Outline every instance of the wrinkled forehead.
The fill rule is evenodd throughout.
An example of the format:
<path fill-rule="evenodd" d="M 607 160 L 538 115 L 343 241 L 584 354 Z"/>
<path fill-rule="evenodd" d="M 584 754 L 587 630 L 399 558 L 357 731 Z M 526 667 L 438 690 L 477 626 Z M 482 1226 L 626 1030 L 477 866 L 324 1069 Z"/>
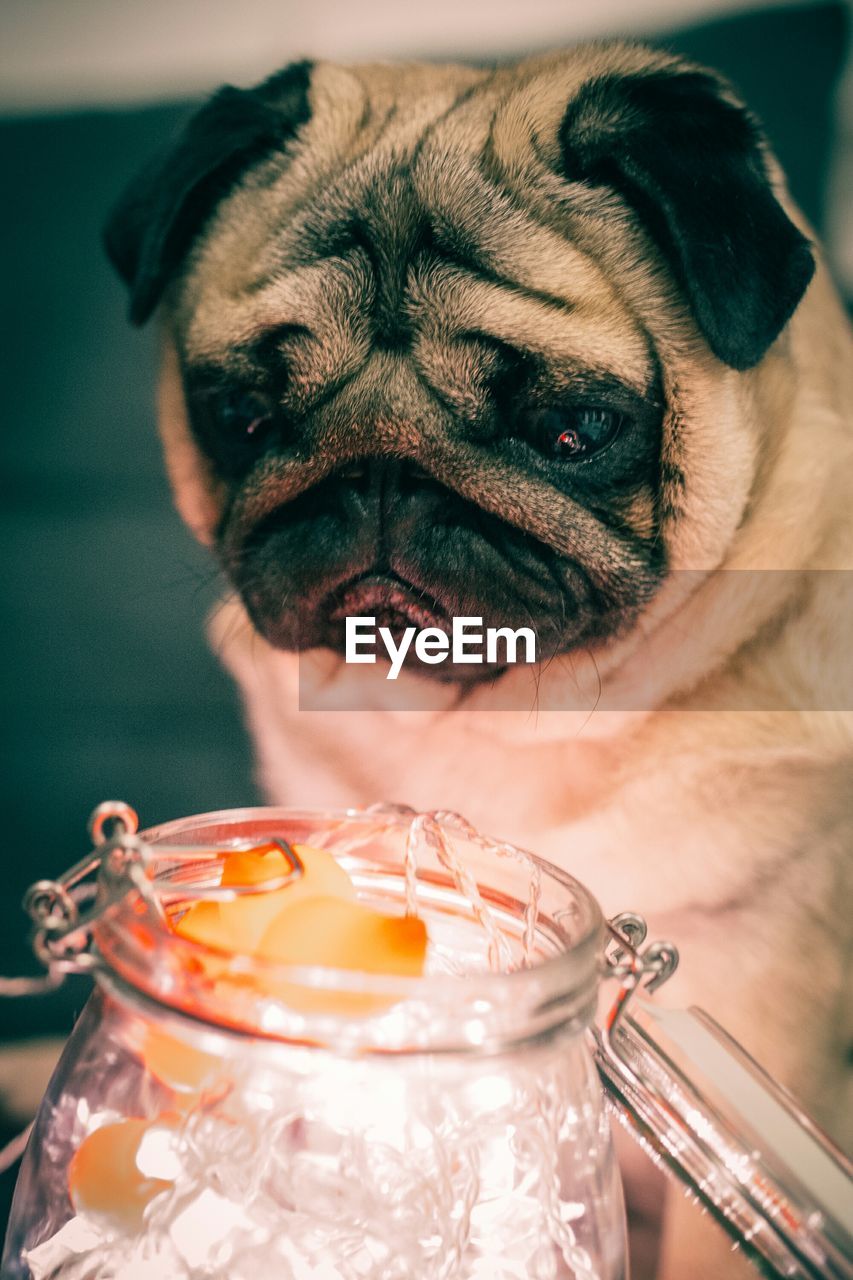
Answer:
<path fill-rule="evenodd" d="M 286 154 L 269 157 L 220 205 L 195 251 L 176 310 L 188 358 L 216 362 L 236 345 L 255 345 L 266 333 L 292 324 L 311 328 L 311 313 L 356 310 L 364 294 L 346 264 L 353 253 L 363 254 L 376 277 L 404 273 L 425 254 L 448 271 L 420 272 L 418 293 L 442 307 L 445 339 L 474 330 L 557 359 L 583 360 L 592 348 L 603 372 L 610 368 L 640 389 L 649 382 L 650 340 L 627 301 L 587 247 L 574 234 L 575 222 L 567 209 L 565 186 L 549 163 L 548 148 L 556 137 L 566 90 L 564 74 L 559 85 L 514 83 L 472 68 L 415 66 L 343 68 L 320 64 L 312 78 L 310 119 Z"/>

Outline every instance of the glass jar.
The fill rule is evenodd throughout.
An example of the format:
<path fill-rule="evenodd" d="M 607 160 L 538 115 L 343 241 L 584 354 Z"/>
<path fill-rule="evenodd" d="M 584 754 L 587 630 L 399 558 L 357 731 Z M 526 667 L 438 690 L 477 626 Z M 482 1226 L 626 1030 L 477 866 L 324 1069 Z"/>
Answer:
<path fill-rule="evenodd" d="M 562 871 L 513 846 L 480 836 L 457 815 L 392 808 L 328 813 L 253 808 L 192 817 L 135 835 L 134 811 L 112 803 L 95 812 L 95 852 L 57 882 L 38 882 L 29 896 L 37 952 L 54 978 L 64 970 L 91 970 L 97 986 L 66 1047 L 41 1106 L 19 1176 L 3 1261 L 3 1280 L 411 1280 L 617 1280 L 627 1276 L 624 1206 L 611 1143 L 608 1101 L 615 1104 L 652 1157 L 678 1176 L 767 1275 L 802 1280 L 853 1280 L 853 1170 L 789 1099 L 702 1011 L 665 1010 L 643 996 L 673 970 L 678 955 L 670 943 L 644 943 L 643 922 L 629 914 L 608 923 L 585 888 Z M 277 842 L 289 868 L 278 887 L 305 872 L 292 845 L 327 849 L 349 875 L 358 900 L 388 915 L 422 917 L 430 937 L 423 976 L 403 977 L 314 966 L 283 966 L 181 937 L 173 928 L 191 904 L 268 890 L 222 886 L 227 854 Z M 602 1026 L 594 1022 L 601 977 L 618 978 L 619 989 Z M 104 827 L 110 815 L 119 825 L 109 840 Z"/>
<path fill-rule="evenodd" d="M 40 1111 L 17 1187 L 4 1277 L 227 1277 L 231 1280 L 436 1277 L 615 1280 L 625 1274 L 625 1219 L 603 1094 L 586 1033 L 595 1009 L 606 926 L 594 899 L 570 877 L 516 850 L 479 840 L 449 819 L 442 824 L 404 814 L 326 814 L 248 809 L 187 819 L 144 834 L 155 855 L 166 845 L 231 849 L 276 838 L 332 849 L 349 873 L 361 901 L 392 914 L 417 909 L 431 938 L 425 975 L 413 980 L 317 969 L 280 970 L 258 959 L 211 953 L 199 964 L 199 945 L 169 932 L 149 899 L 130 884 L 93 928 L 97 987 L 61 1059 Z M 115 1203 L 92 1214 L 76 1210 L 69 1195 L 69 1167 L 87 1136 L 102 1128 L 116 1139 L 100 1156 L 114 1165 Z M 173 913 L 222 870 L 219 860 L 175 861 L 167 854 L 152 867 L 155 892 Z M 133 1144 L 130 1194 L 120 1183 L 127 1175 L 124 1133 Z"/>

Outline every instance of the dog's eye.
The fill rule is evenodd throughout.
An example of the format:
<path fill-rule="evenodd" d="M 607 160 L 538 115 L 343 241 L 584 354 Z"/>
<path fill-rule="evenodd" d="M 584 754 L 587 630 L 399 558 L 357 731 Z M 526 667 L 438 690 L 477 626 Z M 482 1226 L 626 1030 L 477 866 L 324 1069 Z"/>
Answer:
<path fill-rule="evenodd" d="M 242 390 L 234 390 L 225 393 L 216 399 L 215 412 L 221 426 L 230 434 L 241 436 L 250 440 L 260 437 L 272 421 L 272 416 L 268 407 L 256 396 Z"/>
<path fill-rule="evenodd" d="M 624 424 L 624 415 L 613 410 L 589 406 L 566 406 L 562 407 L 550 407 L 539 412 L 529 422 L 533 442 L 539 450 L 547 456 L 562 460 L 581 460 L 601 451 L 615 439 Z"/>
<path fill-rule="evenodd" d="M 191 404 L 193 426 L 200 441 L 220 475 L 231 477 L 239 477 L 253 467 L 260 457 L 270 449 L 278 437 L 272 428 L 280 425 L 275 412 L 261 394 L 235 387 L 196 396 Z"/>

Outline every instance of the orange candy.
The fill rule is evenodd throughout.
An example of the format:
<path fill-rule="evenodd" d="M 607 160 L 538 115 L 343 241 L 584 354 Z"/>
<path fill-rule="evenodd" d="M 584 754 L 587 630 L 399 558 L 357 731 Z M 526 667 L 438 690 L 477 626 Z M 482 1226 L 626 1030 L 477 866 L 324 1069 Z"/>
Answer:
<path fill-rule="evenodd" d="M 281 888 L 262 893 L 247 894 L 230 901 L 202 901 L 191 906 L 175 927 L 176 934 L 224 951 L 254 954 L 263 933 L 283 908 L 317 896 L 331 896 L 353 900 L 356 892 L 347 874 L 329 852 L 299 844 L 292 846 L 304 867 L 303 875 Z M 261 884 L 289 874 L 290 864 L 277 846 L 271 844 L 255 849 L 230 853 L 226 856 L 221 881 L 224 888 Z"/>
<path fill-rule="evenodd" d="M 173 927 L 176 934 L 191 941 L 223 950 L 233 949 L 226 921 L 222 922 L 219 911 L 220 903 L 215 901 L 198 901 L 189 907 Z"/>
<path fill-rule="evenodd" d="M 104 1125 L 87 1136 L 76 1151 L 69 1166 L 68 1183 L 71 1198 L 76 1210 L 108 1217 L 127 1229 L 135 1231 L 141 1227 L 145 1208 L 154 1197 L 172 1185 L 168 1180 L 146 1176 L 138 1167 L 137 1157 L 142 1139 L 155 1126 L 172 1128 L 174 1123 L 162 1117 L 155 1121 L 138 1118 L 130 1118 Z"/>
<path fill-rule="evenodd" d="M 319 965 L 331 968 L 401 976 L 417 976 L 422 973 L 426 947 L 426 929 L 422 920 L 412 916 L 387 916 L 357 902 L 349 902 L 330 897 L 316 897 L 302 904 L 297 910 L 289 906 L 279 914 L 261 938 L 256 954 L 266 959 L 287 965 Z"/>
<path fill-rule="evenodd" d="M 169 1088 L 178 1093 L 198 1093 L 207 1084 L 213 1081 L 221 1066 L 221 1058 L 191 1047 L 182 1040 L 167 1033 L 154 1025 L 146 1027 L 143 1045 L 142 1056 L 148 1071 Z"/>
<path fill-rule="evenodd" d="M 228 853 L 224 861 L 221 884 L 226 887 L 269 883 L 279 877 L 290 874 L 291 864 L 278 844 L 272 843 L 247 850 L 238 850 Z"/>
<path fill-rule="evenodd" d="M 231 901 L 200 901 L 191 906 L 173 927 L 178 935 L 221 952 L 252 955 L 282 965 L 312 966 L 405 977 L 422 975 L 428 935 L 422 921 L 415 917 L 386 916 L 357 902 L 350 878 L 329 852 L 300 844 L 293 847 L 303 866 L 303 874 L 281 888 L 241 896 Z M 251 979 L 254 986 L 302 1011 L 363 1015 L 389 1007 L 392 998 L 304 988 L 261 973 Z M 227 854 L 220 883 L 224 888 L 263 884 L 287 875 L 292 867 L 281 850 L 273 843 Z M 177 1089 L 200 1088 L 206 1071 L 205 1056 L 173 1042 L 155 1042 L 144 1050 L 149 1068 L 159 1079 Z"/>
<path fill-rule="evenodd" d="M 318 897 L 302 903 L 298 909 L 286 908 L 272 923 L 260 941 L 256 954 L 264 959 L 284 965 L 315 966 L 390 976 L 415 977 L 422 975 L 427 943 L 426 927 L 421 919 L 410 916 L 389 917 L 358 903 L 327 897 Z M 381 1011 L 394 1003 L 393 998 L 354 993 L 317 990 L 290 984 L 277 986 L 272 982 L 269 989 L 292 1007 L 305 1011 L 358 1016 Z"/>

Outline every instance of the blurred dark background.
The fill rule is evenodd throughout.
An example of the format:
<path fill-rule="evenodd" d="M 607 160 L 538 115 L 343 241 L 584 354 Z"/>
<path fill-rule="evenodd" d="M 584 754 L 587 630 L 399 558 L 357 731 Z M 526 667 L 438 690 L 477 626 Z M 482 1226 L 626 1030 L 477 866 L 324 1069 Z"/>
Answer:
<path fill-rule="evenodd" d="M 235 693 L 204 641 L 204 619 L 222 589 L 206 553 L 196 547 L 172 511 L 153 424 L 157 334 L 130 330 L 123 291 L 105 263 L 98 236 L 105 213 L 127 179 L 179 125 L 194 104 L 185 98 L 140 104 L 102 102 L 84 109 L 79 84 L 60 109 L 61 91 L 29 94 L 19 74 L 18 93 L 0 124 L 0 165 L 6 197 L 0 204 L 3 275 L 2 404 L 5 420 L 0 440 L 3 629 L 0 673 L 2 836 L 0 847 L 0 975 L 35 971 L 19 901 L 32 879 L 58 874 L 86 852 L 86 813 L 102 798 L 124 798 L 138 808 L 145 824 L 202 810 L 256 802 L 251 760 Z M 848 6 L 832 1 L 733 14 L 672 30 L 628 30 L 725 71 L 763 119 L 799 203 L 821 236 L 829 233 L 839 272 L 849 251 L 842 221 L 829 216 L 831 193 L 837 209 L 848 122 L 837 99 L 848 45 Z M 86 993 L 79 981 L 46 999 L 0 1000 L 0 1039 L 10 1042 L 67 1033 Z M 42 1052 L 19 1049 L 0 1062 L 0 1145 L 24 1118 L 55 1050 L 51 1041 Z M 305 50 L 275 45 L 257 76 Z M 208 68 L 194 68 L 192 90 L 207 87 Z M 22 1073 L 29 1075 L 29 1097 L 20 1089 Z"/>

